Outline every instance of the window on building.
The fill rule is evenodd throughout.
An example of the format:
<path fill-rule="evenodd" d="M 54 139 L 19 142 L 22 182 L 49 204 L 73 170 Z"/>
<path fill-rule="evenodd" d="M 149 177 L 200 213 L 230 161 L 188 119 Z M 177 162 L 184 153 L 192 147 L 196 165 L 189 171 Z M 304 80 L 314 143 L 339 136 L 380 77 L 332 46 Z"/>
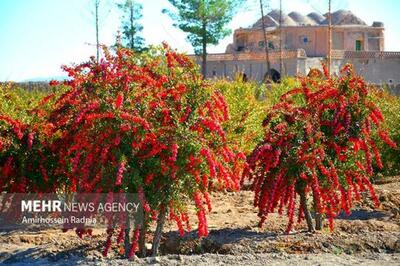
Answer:
<path fill-rule="evenodd" d="M 273 42 L 268 42 L 268 48 L 271 49 L 275 49 Z"/>
<path fill-rule="evenodd" d="M 271 49 L 275 49 L 275 47 L 272 41 L 268 41 L 268 48 Z M 264 48 L 265 46 L 265 45 L 264 41 L 260 41 L 259 40 L 258 45 L 260 48 Z"/>
<path fill-rule="evenodd" d="M 300 36 L 300 43 L 301 43 L 305 45 L 309 44 L 310 42 L 310 38 L 309 40 L 308 36 Z"/>
<path fill-rule="evenodd" d="M 236 37 L 236 41 L 235 41 L 237 48 L 238 51 L 242 51 L 246 49 L 244 48 L 247 47 L 247 36 L 243 35 L 239 35 Z"/>
<path fill-rule="evenodd" d="M 361 51 L 362 49 L 362 41 L 360 40 L 356 40 L 355 43 L 355 50 L 357 51 Z"/>

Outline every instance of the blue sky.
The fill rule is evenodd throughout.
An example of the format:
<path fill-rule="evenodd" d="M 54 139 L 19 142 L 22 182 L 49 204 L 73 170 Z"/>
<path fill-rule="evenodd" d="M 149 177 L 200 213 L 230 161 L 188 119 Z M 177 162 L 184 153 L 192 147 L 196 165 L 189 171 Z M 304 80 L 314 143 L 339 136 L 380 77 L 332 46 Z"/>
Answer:
<path fill-rule="evenodd" d="M 60 68 L 62 64 L 78 63 L 87 60 L 90 56 L 95 54 L 95 36 L 93 8 L 93 0 L 0 0 L 0 81 L 18 81 L 41 77 L 58 76 L 63 74 Z M 396 0 L 332 0 L 333 11 L 340 9 L 349 9 L 369 25 L 374 21 L 382 21 L 385 25 L 385 51 L 400 51 L 400 20 L 398 16 L 400 9 L 400 1 Z M 143 17 L 141 21 L 144 27 L 143 34 L 148 44 L 158 44 L 165 40 L 173 47 L 180 51 L 189 53 L 193 51 L 190 44 L 186 42 L 184 33 L 172 26 L 172 22 L 167 15 L 161 14 L 161 9 L 170 7 L 168 0 L 142 0 L 137 2 L 143 3 Z M 100 25 L 100 42 L 109 45 L 114 43 L 116 32 L 120 26 L 118 10 L 115 5 L 116 0 L 101 0 Z M 283 0 L 283 8 L 285 12 L 296 11 L 305 14 L 313 11 L 326 12 L 328 0 Z M 247 27 L 256 21 L 260 16 L 257 4 L 259 0 L 247 0 L 246 7 L 231 21 L 229 28 Z M 210 48 L 209 52 L 224 52 L 226 45 L 232 41 L 232 35 L 221 41 L 219 45 Z M 270 8 L 279 8 L 279 0 L 270 0 Z"/>

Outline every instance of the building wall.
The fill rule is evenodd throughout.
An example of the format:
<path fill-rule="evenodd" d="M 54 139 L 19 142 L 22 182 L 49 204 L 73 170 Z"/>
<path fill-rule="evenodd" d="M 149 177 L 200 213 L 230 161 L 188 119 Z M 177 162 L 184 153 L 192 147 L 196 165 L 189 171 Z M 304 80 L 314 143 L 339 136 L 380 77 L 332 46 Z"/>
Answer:
<path fill-rule="evenodd" d="M 331 69 L 333 74 L 339 74 L 340 69 L 347 63 L 352 64 L 356 72 L 360 75 L 367 81 L 371 83 L 378 84 L 386 84 L 396 86 L 400 88 L 398 85 L 400 84 L 400 56 L 396 58 L 364 58 L 342 59 L 333 59 Z M 300 71 L 298 72 L 304 75 L 308 74 L 309 70 L 312 68 L 316 68 L 322 70 L 322 66 L 323 58 L 306 58 L 304 63 L 298 63 L 300 64 L 304 64 L 304 67 L 299 67 Z"/>
<path fill-rule="evenodd" d="M 325 26 L 301 26 L 283 27 L 282 30 L 284 49 L 304 49 L 308 57 L 317 57 L 326 56 L 328 52 L 328 32 L 326 24 Z M 356 40 L 360 40 L 362 45 L 361 47 L 363 51 L 383 51 L 384 36 L 382 27 L 360 26 L 334 26 L 332 30 L 332 48 L 335 50 L 343 50 L 354 51 L 356 48 Z M 235 30 L 233 47 L 237 50 L 240 46 L 239 52 L 246 51 L 260 51 L 264 48 L 258 44 L 264 40 L 262 30 L 246 29 Z M 272 41 L 276 49 L 279 49 L 279 30 L 275 28 L 273 29 L 268 29 L 267 37 L 268 41 Z"/>
<path fill-rule="evenodd" d="M 248 78 L 254 80 L 259 81 L 263 81 L 264 77 L 267 72 L 266 62 L 257 60 L 250 60 L 246 61 L 211 61 L 207 62 L 207 78 L 217 78 L 224 77 L 229 79 L 233 79 L 237 73 L 245 73 Z M 283 60 L 284 74 L 292 76 L 296 75 L 299 71 L 299 67 L 302 67 L 298 63 L 298 59 L 294 58 Z M 279 62 L 271 62 L 271 69 L 280 70 Z"/>
<path fill-rule="evenodd" d="M 306 58 L 300 63 L 305 65 L 304 66 L 303 68 L 299 68 L 303 71 L 299 71 L 299 74 L 306 75 L 309 73 L 310 69 L 314 68 L 318 69 L 322 71 L 322 64 L 326 62 L 326 58 L 322 57 L 316 57 L 312 58 Z M 342 66 L 344 65 L 343 60 L 339 59 L 332 59 L 331 64 L 331 73 L 334 74 L 338 75 Z"/>
<path fill-rule="evenodd" d="M 322 29 L 318 29 L 320 30 L 315 31 L 316 38 L 315 51 L 313 55 L 307 55 L 310 56 L 314 56 L 319 57 L 324 56 L 327 54 L 326 52 L 328 49 L 327 37 L 328 35 L 327 31 Z"/>
<path fill-rule="evenodd" d="M 344 50 L 344 36 L 345 36 L 344 32 L 338 31 L 333 31 L 332 36 L 333 34 L 332 41 L 332 49 L 335 50 Z"/>
<path fill-rule="evenodd" d="M 285 48 L 294 49 L 304 49 L 307 55 L 311 56 L 315 56 L 317 46 L 321 44 L 320 43 L 317 38 L 316 34 L 318 30 L 316 27 L 291 27 L 283 30 Z"/>
<path fill-rule="evenodd" d="M 347 59 L 346 61 L 350 63 L 354 66 L 358 73 L 364 77 L 370 82 L 377 84 L 400 84 L 400 58 L 370 58 L 368 59 Z"/>
<path fill-rule="evenodd" d="M 364 78 L 368 82 L 376 84 L 387 84 L 391 88 L 393 93 L 400 95 L 400 53 L 395 53 L 395 55 L 385 56 L 373 58 L 368 58 L 361 55 L 361 58 L 332 59 L 332 63 L 331 70 L 333 74 L 339 74 L 341 68 L 347 63 L 351 63 L 354 67 L 356 72 Z M 224 77 L 229 79 L 233 79 L 237 73 L 245 73 L 250 80 L 263 81 L 266 73 L 266 64 L 264 60 L 223 60 L 219 61 L 209 61 L 207 78 L 220 78 Z M 318 57 L 308 58 L 299 57 L 284 59 L 284 70 L 282 75 L 294 76 L 298 74 L 307 75 L 311 68 L 316 68 L 322 70 L 322 64 L 326 59 L 323 57 Z M 271 64 L 271 67 L 279 72 L 279 61 L 274 60 Z M 370 53 L 375 54 L 372 52 L 362 52 L 366 54 Z"/>

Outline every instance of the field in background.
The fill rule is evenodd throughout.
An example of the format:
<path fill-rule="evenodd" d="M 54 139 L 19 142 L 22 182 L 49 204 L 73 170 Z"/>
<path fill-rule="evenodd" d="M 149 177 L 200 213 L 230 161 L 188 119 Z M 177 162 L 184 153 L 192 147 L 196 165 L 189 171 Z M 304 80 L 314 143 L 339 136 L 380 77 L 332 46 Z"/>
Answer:
<path fill-rule="evenodd" d="M 229 263 L 233 264 L 246 263 L 257 265 L 262 262 L 287 263 L 315 263 L 323 261 L 334 264 L 348 264 L 363 263 L 373 265 L 378 259 L 380 264 L 386 261 L 388 265 L 400 263 L 399 253 L 400 249 L 400 180 L 396 176 L 400 174 L 400 156 L 397 150 L 390 149 L 378 140 L 382 153 L 382 160 L 385 167 L 373 180 L 382 207 L 374 211 L 372 202 L 365 197 L 357 206 L 349 217 L 338 217 L 335 232 L 331 234 L 327 229 L 312 235 L 298 227 L 295 234 L 285 235 L 286 218 L 273 213 L 262 230 L 257 227 L 258 217 L 255 209 L 252 205 L 252 192 L 245 189 L 237 193 L 224 192 L 212 193 L 211 198 L 215 208 L 208 216 L 210 236 L 199 241 L 195 231 L 180 239 L 173 224 L 168 224 L 162 243 L 161 250 L 162 257 L 154 259 L 149 258 L 137 260 L 138 263 L 154 263 L 198 265 L 202 264 Z M 0 263 L 34 263 L 38 265 L 54 263 L 81 263 L 91 265 L 96 261 L 116 265 L 127 263 L 115 249 L 108 258 L 103 258 L 99 249 L 104 243 L 105 235 L 103 231 L 95 232 L 93 238 L 80 239 L 72 232 L 63 233 L 52 230 L 33 232 L 0 232 L 0 242 L 2 249 L 0 256 Z M 252 150 L 262 137 L 262 122 L 269 108 L 278 102 L 281 95 L 300 84 L 294 79 L 288 78 L 281 83 L 268 86 L 251 82 L 219 80 L 210 81 L 211 88 L 222 92 L 228 102 L 231 119 L 223 125 L 230 139 L 239 140 L 242 149 L 247 152 Z M 0 115 L 7 114 L 28 124 L 32 119 L 31 110 L 35 108 L 43 97 L 51 93 L 62 93 L 43 83 L 38 84 L 1 84 L 0 89 Z M 392 95 L 384 90 L 371 88 L 373 100 L 382 111 L 385 118 L 385 125 L 394 141 L 400 143 L 400 98 Z M 222 258 L 219 254 L 227 255 Z"/>
<path fill-rule="evenodd" d="M 222 79 L 210 81 L 210 85 L 213 89 L 221 91 L 225 97 L 229 106 L 229 111 L 231 119 L 224 125 L 224 129 L 228 132 L 228 137 L 240 141 L 242 150 L 246 151 L 251 151 L 262 136 L 261 124 L 269 107 L 277 103 L 281 95 L 294 88 L 301 85 L 293 78 L 285 78 L 281 84 L 273 84 L 266 86 L 262 84 L 254 82 L 243 82 L 238 79 L 231 81 Z M 10 115 L 12 118 L 27 122 L 31 120 L 30 110 L 34 109 L 42 98 L 51 93 L 59 94 L 62 91 L 54 91 L 54 87 L 49 86 L 47 82 L 30 82 L 26 83 L 6 83 L 0 84 L 0 114 Z M 389 132 L 391 137 L 395 142 L 400 143 L 400 97 L 392 94 L 387 89 L 371 86 L 371 96 L 378 107 L 381 109 L 385 119 L 384 123 Z M 400 175 L 400 155 L 397 150 L 394 150 L 383 144 L 377 136 L 376 140 L 379 144 L 384 165 L 384 170 L 380 172 L 376 169 L 373 170 L 379 172 L 377 178 L 381 176 L 389 176 Z"/>

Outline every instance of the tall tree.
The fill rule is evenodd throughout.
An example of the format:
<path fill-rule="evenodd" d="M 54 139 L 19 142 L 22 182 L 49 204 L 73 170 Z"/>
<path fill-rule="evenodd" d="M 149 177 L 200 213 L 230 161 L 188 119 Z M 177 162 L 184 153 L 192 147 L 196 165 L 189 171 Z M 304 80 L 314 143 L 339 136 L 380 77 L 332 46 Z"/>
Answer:
<path fill-rule="evenodd" d="M 263 34 L 265 51 L 266 55 L 267 73 L 267 79 L 270 79 L 271 73 L 270 68 L 269 51 L 269 47 L 268 43 L 267 36 L 266 28 L 264 18 L 264 5 L 265 5 L 269 4 L 266 2 L 265 4 L 263 0 L 259 0 L 261 15 L 262 28 Z"/>
<path fill-rule="evenodd" d="M 141 31 L 143 30 L 143 26 L 138 22 L 142 17 L 142 5 L 133 0 L 123 0 L 125 1 L 117 5 L 123 13 L 122 18 L 122 35 L 124 43 L 124 46 L 136 51 L 141 51 L 144 46 L 144 39 L 141 35 Z"/>
<path fill-rule="evenodd" d="M 329 0 L 328 3 L 328 55 L 327 66 L 329 75 L 331 74 L 331 70 L 332 52 L 332 27 L 331 10 L 331 0 Z"/>
<path fill-rule="evenodd" d="M 99 61 L 99 10 L 100 0 L 94 0 L 95 10 L 95 18 L 96 36 L 96 59 L 98 63 Z"/>
<path fill-rule="evenodd" d="M 187 38 L 192 45 L 196 54 L 202 56 L 202 73 L 205 78 L 207 71 L 207 45 L 217 45 L 219 41 L 230 34 L 231 30 L 227 28 L 227 24 L 232 20 L 243 0 L 168 0 L 176 9 L 175 11 L 164 9 L 162 13 L 167 13 L 174 21 L 174 26 L 189 34 Z"/>

